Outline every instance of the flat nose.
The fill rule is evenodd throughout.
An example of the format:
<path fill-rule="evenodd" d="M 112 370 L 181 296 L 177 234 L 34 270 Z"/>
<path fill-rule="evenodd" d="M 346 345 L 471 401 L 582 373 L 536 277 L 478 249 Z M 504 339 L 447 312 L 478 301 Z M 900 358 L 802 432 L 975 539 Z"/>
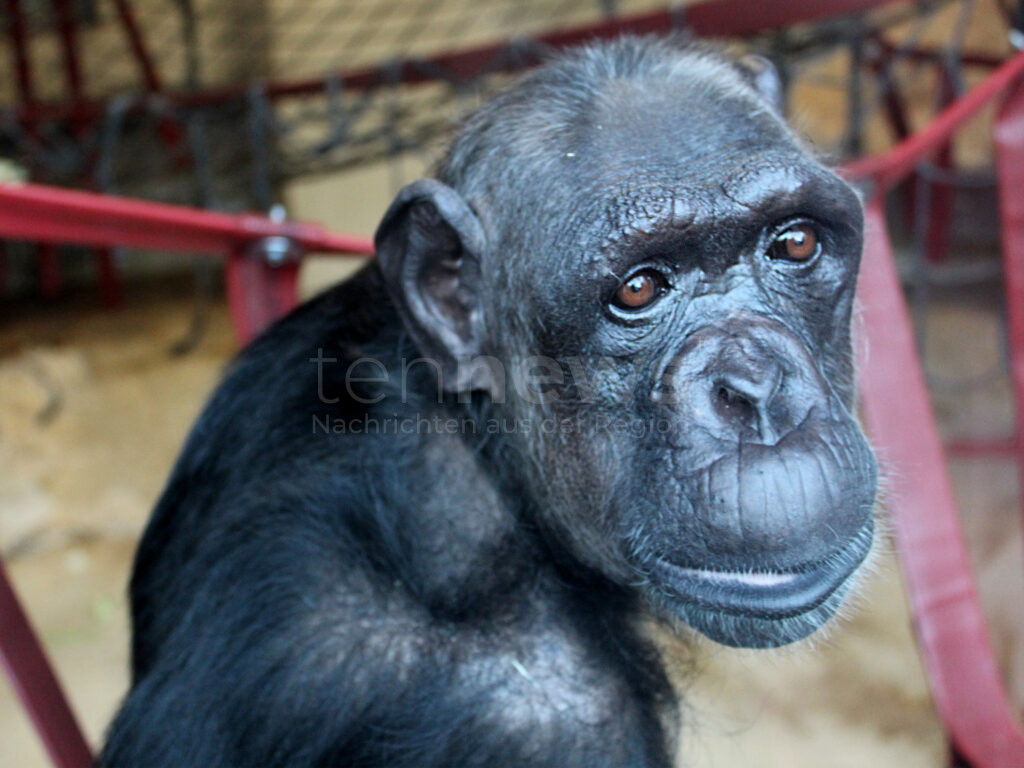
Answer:
<path fill-rule="evenodd" d="M 776 360 L 765 354 L 748 355 L 741 349 L 726 351 L 720 360 L 717 375 L 711 380 L 709 393 L 712 409 L 725 431 L 733 434 L 753 436 L 763 443 L 775 443 L 778 438 L 770 413 L 772 403 L 778 392 L 783 378 L 783 369 Z"/>
<path fill-rule="evenodd" d="M 666 367 L 652 397 L 655 402 L 670 407 L 678 419 L 679 431 L 672 434 L 680 446 L 706 445 L 706 451 L 721 450 L 721 444 L 752 443 L 774 446 L 800 425 L 813 409 L 828 413 L 831 406 L 827 385 L 818 372 L 817 365 L 798 338 L 777 322 L 750 313 L 693 331 Z"/>

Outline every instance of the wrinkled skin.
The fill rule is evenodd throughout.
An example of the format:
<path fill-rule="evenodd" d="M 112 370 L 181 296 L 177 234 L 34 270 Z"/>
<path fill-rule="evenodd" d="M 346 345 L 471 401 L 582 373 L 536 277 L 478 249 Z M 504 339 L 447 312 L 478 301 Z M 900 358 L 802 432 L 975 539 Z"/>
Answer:
<path fill-rule="evenodd" d="M 732 646 L 773 647 L 805 637 L 829 619 L 850 587 L 872 543 L 876 464 L 851 412 L 853 395 L 849 325 L 861 245 L 861 205 L 847 185 L 812 159 L 777 114 L 778 80 L 761 59 L 730 63 L 712 52 L 668 42 L 628 39 L 557 58 L 468 119 L 436 173 L 401 191 L 377 229 L 378 260 L 347 282 L 294 312 L 244 352 L 211 400 L 186 446 L 141 543 L 132 583 L 133 687 L 109 734 L 102 765 L 668 766 L 675 748 L 675 696 L 638 622 L 648 615 Z M 786 250 L 794 231 L 812 239 L 807 252 Z M 410 432 L 367 427 L 404 421 L 418 425 Z M 644 300 L 638 308 L 622 303 L 628 285 Z"/>

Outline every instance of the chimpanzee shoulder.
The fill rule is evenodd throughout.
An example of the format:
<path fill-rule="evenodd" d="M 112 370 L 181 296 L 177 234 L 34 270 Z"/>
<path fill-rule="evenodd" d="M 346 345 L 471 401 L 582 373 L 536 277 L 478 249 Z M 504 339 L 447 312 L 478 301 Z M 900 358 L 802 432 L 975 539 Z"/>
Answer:
<path fill-rule="evenodd" d="M 386 301 L 363 301 L 360 286 L 370 296 L 380 288 L 373 269 L 367 269 L 355 279 L 342 284 L 302 305 L 240 353 L 230 364 L 222 382 L 208 401 L 188 438 L 143 536 L 136 558 L 132 587 L 136 626 L 140 629 L 134 633 L 133 663 L 137 675 L 150 666 L 149 622 L 155 619 L 148 607 L 160 599 L 156 595 L 189 576 L 187 566 L 208 527 L 220 525 L 230 510 L 221 510 L 223 499 L 235 499 L 239 485 L 246 485 L 249 469 L 258 468 L 261 474 L 277 475 L 282 465 L 289 463 L 289 453 L 277 449 L 279 439 L 292 444 L 303 439 L 302 425 L 287 416 L 289 409 L 322 407 L 309 375 L 316 372 L 309 360 L 320 349 L 331 349 L 345 343 L 342 334 L 359 344 L 375 337 L 389 323 Z"/>
<path fill-rule="evenodd" d="M 646 644 L 637 641 L 629 624 L 607 614 L 608 601 L 624 601 L 620 590 L 609 588 L 604 601 L 537 555 L 537 534 L 498 490 L 500 479 L 481 467 L 486 446 L 469 449 L 457 435 L 312 432 L 310 413 L 351 423 L 368 418 L 420 418 L 438 405 L 434 396 L 416 392 L 369 403 L 388 390 L 362 389 L 359 401 L 343 395 L 342 371 L 363 356 L 385 363 L 393 374 L 417 354 L 399 327 L 374 265 L 303 306 L 263 335 L 236 359 L 194 428 L 139 547 L 132 584 L 134 615 L 133 677 L 142 692 L 183 667 L 215 691 L 219 683 L 198 667 L 206 654 L 230 653 L 243 677 L 264 677 L 286 687 L 275 706 L 331 706 L 331 733 L 302 733 L 301 749 L 325 765 L 485 765 L 544 748 L 554 755 L 565 749 L 587 755 L 587 765 L 650 764 L 666 739 L 652 713 L 670 707 L 670 694 Z M 341 710 L 328 689 L 309 696 L 290 690 L 303 682 L 273 673 L 283 652 L 295 653 L 346 692 Z M 247 746 L 226 754 L 175 749 L 170 754 L 188 764 L 225 765 L 259 748 L 259 734 L 249 734 Z M 190 724 L 195 748 L 209 740 L 204 732 L 221 701 L 191 698 L 203 721 Z M 109 763 L 132 762 L 131 743 L 111 740 Z M 182 633 L 219 634 L 182 655 Z M 131 731 L 134 713 L 129 705 L 121 715 L 121 731 Z M 261 693 L 240 680 L 235 684 L 258 702 Z M 622 732 L 611 744 L 597 737 L 613 728 Z M 494 734 L 485 745 L 472 738 L 482 728 Z M 337 362 L 315 365 L 317 356 Z"/>

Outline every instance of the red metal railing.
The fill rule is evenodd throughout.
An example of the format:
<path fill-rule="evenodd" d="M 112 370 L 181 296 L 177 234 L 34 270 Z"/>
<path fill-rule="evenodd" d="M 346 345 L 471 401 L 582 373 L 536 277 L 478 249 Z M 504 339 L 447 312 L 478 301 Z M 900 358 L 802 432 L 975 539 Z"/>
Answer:
<path fill-rule="evenodd" d="M 1004 277 L 1006 284 L 1008 333 L 1011 367 L 1011 375 L 1016 405 L 1017 456 L 1020 468 L 1019 475 L 1024 486 L 1024 381 L 1024 91 L 1019 80 L 1000 111 L 994 132 L 995 159 L 999 173 L 999 185 Z"/>
<path fill-rule="evenodd" d="M 917 356 L 912 327 L 892 259 L 883 209 L 883 194 L 930 156 L 944 150 L 956 129 L 994 99 L 1013 87 L 1013 95 L 1005 103 L 996 124 L 996 163 L 1003 212 L 1004 262 L 1010 311 L 1012 373 L 1017 389 L 1018 451 L 1024 431 L 1024 91 L 1021 86 L 1024 58 L 1023 52 L 1006 62 L 981 84 L 941 113 L 929 126 L 885 154 L 850 163 L 843 171 L 849 178 L 869 183 L 864 256 L 859 286 L 870 359 L 861 372 L 861 393 L 868 430 L 883 460 L 892 467 L 889 508 L 919 644 L 937 708 L 958 752 L 978 768 L 1024 767 L 1024 736 L 1005 692 L 992 652 L 922 369 Z"/>
<path fill-rule="evenodd" d="M 92 764 L 92 758 L 86 742 L 42 648 L 16 596 L 0 560 L 0 661 L 18 696 L 33 722 L 54 765 L 60 768 L 89 768 Z"/>
<path fill-rule="evenodd" d="M 305 252 L 370 254 L 374 251 L 370 239 L 332 233 L 315 224 L 276 221 L 254 214 L 232 215 L 31 184 L 0 184 L 0 233 L 4 238 L 29 240 L 51 244 L 62 243 L 104 248 L 129 247 L 228 256 L 227 273 L 228 296 L 238 337 L 244 344 L 274 319 L 288 311 L 295 304 L 295 281 L 299 257 Z M 284 260 L 274 261 L 275 251 L 262 245 L 290 246 Z"/>
<path fill-rule="evenodd" d="M 0 184 L 0 232 L 4 238 L 31 240 L 99 247 L 126 247 L 206 254 L 225 254 L 242 245 L 273 236 L 286 237 L 307 252 L 372 254 L 370 239 L 332 233 L 315 224 L 291 222 L 276 222 L 266 217 L 253 214 L 232 215 L 113 196 L 109 196 L 32 184 Z"/>

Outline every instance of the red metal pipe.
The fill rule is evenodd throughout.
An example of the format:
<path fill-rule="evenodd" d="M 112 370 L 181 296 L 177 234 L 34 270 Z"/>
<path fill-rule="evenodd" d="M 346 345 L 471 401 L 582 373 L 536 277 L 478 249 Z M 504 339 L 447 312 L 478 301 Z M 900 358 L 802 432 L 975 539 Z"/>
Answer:
<path fill-rule="evenodd" d="M 99 248 L 95 256 L 101 301 L 107 308 L 115 308 L 121 305 L 123 297 L 113 250 L 109 248 Z"/>
<path fill-rule="evenodd" d="M 964 438 L 957 438 L 946 442 L 946 453 L 951 456 L 969 459 L 998 455 L 1008 457 L 1018 457 L 1020 449 L 1016 438 L 992 439 L 985 440 Z"/>
<path fill-rule="evenodd" d="M 702 36 L 721 37 L 745 37 L 767 31 L 786 29 L 798 24 L 807 23 L 849 15 L 861 14 L 891 3 L 891 0 L 831 0 L 827 3 L 820 0 L 786 0 L 782 2 L 750 2 L 746 0 L 711 0 L 679 8 L 685 27 Z"/>
<path fill-rule="evenodd" d="M 53 243 L 41 242 L 37 248 L 36 260 L 38 271 L 37 281 L 40 295 L 46 299 L 54 299 L 60 295 L 64 286 L 64 281 L 60 263 L 60 255 Z"/>
<path fill-rule="evenodd" d="M 225 276 L 226 290 L 230 312 L 239 344 L 244 346 L 275 321 L 289 312 L 297 303 L 298 263 L 273 266 L 250 253 L 242 246 L 234 250 L 227 261 Z"/>
<path fill-rule="evenodd" d="M 145 44 L 143 37 L 135 19 L 129 0 L 112 0 L 136 60 L 142 72 L 146 85 L 146 89 L 151 92 L 158 92 L 162 90 L 162 84 L 153 61 Z"/>
<path fill-rule="evenodd" d="M 373 254 L 371 239 L 332 233 L 315 224 L 294 222 L 276 222 L 256 214 L 231 215 L 125 198 L 31 184 L 0 184 L 0 238 L 103 247 L 128 247 L 196 253 L 228 254 L 241 244 L 272 236 L 286 236 L 305 252 Z"/>
<path fill-rule="evenodd" d="M 80 102 L 84 97 L 83 91 L 80 58 L 78 49 L 77 32 L 77 22 L 71 0 L 52 0 L 58 28 L 62 43 L 65 76 L 70 96 L 74 102 Z"/>
<path fill-rule="evenodd" d="M 889 70 L 892 64 L 893 53 L 887 49 L 879 52 L 879 54 L 869 59 L 869 66 L 876 79 L 881 81 L 881 96 L 891 126 L 898 141 L 906 139 L 912 132 L 910 128 L 903 102 L 895 88 Z M 874 36 L 872 40 L 878 40 L 879 36 Z"/>
<path fill-rule="evenodd" d="M 884 192 L 910 174 L 923 159 L 948 143 L 955 129 L 1020 79 L 1024 71 L 1024 52 L 1009 60 L 978 86 L 943 111 L 930 125 L 886 153 L 850 163 L 842 171 L 850 178 L 874 181 L 873 197 L 866 210 L 866 239 L 859 287 L 864 303 L 864 318 L 872 359 L 863 374 L 861 388 L 867 424 L 883 458 L 897 469 L 890 482 L 892 518 L 918 638 L 937 709 L 959 751 L 979 768 L 998 768 L 1024 764 L 1024 738 L 1001 683 L 988 638 L 944 460 L 914 344 L 912 328 L 892 261 L 883 208 Z M 1001 197 L 1018 218 L 1010 228 L 1004 211 L 1004 230 L 1024 231 L 1024 149 L 1020 149 L 1013 160 L 998 163 L 1005 180 Z M 1019 398 L 1024 377 L 1023 348 L 1013 354 L 1012 372 Z M 1017 102 L 1016 129 L 1024 142 L 1024 102 Z M 1011 293 L 1010 305 L 1019 307 L 1024 285 Z M 1024 399 L 1018 400 L 1018 419 L 1024 418 Z"/>
<path fill-rule="evenodd" d="M 66 84 L 71 102 L 78 103 L 83 100 L 82 79 L 77 37 L 77 22 L 71 0 L 52 0 L 51 5 L 54 12 L 61 41 Z M 54 298 L 61 292 L 64 282 L 57 250 L 49 243 L 42 243 L 39 247 L 39 281 L 41 293 L 45 298 Z M 79 117 L 73 120 L 76 134 L 80 137 L 86 127 L 87 121 Z"/>
<path fill-rule="evenodd" d="M 163 85 L 137 22 L 129 0 L 111 0 L 114 4 L 121 24 L 142 74 L 146 90 L 151 93 L 163 91 Z M 158 129 L 161 140 L 170 153 L 182 144 L 182 131 L 177 123 L 163 115 L 158 124 Z M 179 167 L 187 166 L 187 159 L 181 156 L 178 160 Z"/>
<path fill-rule="evenodd" d="M 1024 83 L 1019 81 L 1004 103 L 994 126 L 994 145 L 999 197 L 1002 238 L 1003 268 L 1006 297 L 1010 370 L 1016 406 L 1016 431 L 1018 442 L 1024 446 Z M 1024 453 L 1018 453 L 1020 476 L 1024 482 Z"/>
<path fill-rule="evenodd" d="M 881 45 L 883 41 L 881 33 L 870 36 L 872 41 L 880 45 L 868 58 L 868 65 L 879 87 L 879 98 L 883 106 L 886 118 L 895 138 L 895 143 L 901 142 L 908 138 L 913 132 L 911 128 L 904 101 L 896 86 L 891 70 L 895 52 L 893 48 Z M 918 211 L 917 200 L 918 186 L 912 182 L 905 184 L 902 215 L 908 227 L 912 227 L 914 218 Z M 872 52 L 869 45 L 867 51 Z"/>
<path fill-rule="evenodd" d="M 53 763 L 59 768 L 90 768 L 93 763 L 89 748 L 34 632 L 10 584 L 1 560 L 0 562 L 0 657 L 5 671 L 36 728 Z"/>
<path fill-rule="evenodd" d="M 936 263 L 944 260 L 948 250 L 950 226 L 955 200 L 954 188 L 950 185 L 932 183 L 924 178 L 930 198 L 927 208 L 928 218 L 924 247 L 925 256 L 928 262 Z M 942 108 L 948 107 L 956 98 L 955 87 L 949 71 L 946 67 L 941 67 L 939 74 L 940 82 L 939 103 Z M 949 170 L 953 168 L 953 139 L 951 135 L 945 143 L 941 144 L 936 153 L 935 164 L 939 169 Z"/>
<path fill-rule="evenodd" d="M 873 35 L 872 39 L 885 54 L 899 58 L 924 63 L 941 64 L 949 57 L 949 51 L 945 49 L 926 46 L 920 46 L 909 48 L 899 47 L 890 43 L 883 35 Z M 963 65 L 984 68 L 995 69 L 1002 65 L 1006 58 L 978 51 L 959 51 L 954 55 Z"/>
<path fill-rule="evenodd" d="M 1024 52 L 1016 54 L 981 83 L 940 113 L 929 125 L 892 149 L 882 153 L 850 162 L 840 170 L 845 177 L 856 180 L 872 180 L 876 186 L 874 193 L 878 194 L 891 188 L 911 173 L 919 163 L 946 143 L 958 127 L 976 114 L 989 102 L 1012 85 L 1024 72 Z"/>
<path fill-rule="evenodd" d="M 860 386 L 866 424 L 883 462 L 894 468 L 888 483 L 889 508 L 917 636 L 937 709 L 959 751 L 977 768 L 1024 766 L 1024 739 L 1002 685 L 992 652 L 962 533 L 953 492 L 917 352 L 912 326 L 893 261 L 885 223 L 883 199 L 876 195 L 866 208 L 864 261 L 858 287 L 871 360 L 861 372 Z"/>
<path fill-rule="evenodd" d="M 30 108 L 36 103 L 32 80 L 27 32 L 20 0 L 5 0 L 5 18 L 11 43 L 11 48 L 21 104 L 23 108 Z"/>

